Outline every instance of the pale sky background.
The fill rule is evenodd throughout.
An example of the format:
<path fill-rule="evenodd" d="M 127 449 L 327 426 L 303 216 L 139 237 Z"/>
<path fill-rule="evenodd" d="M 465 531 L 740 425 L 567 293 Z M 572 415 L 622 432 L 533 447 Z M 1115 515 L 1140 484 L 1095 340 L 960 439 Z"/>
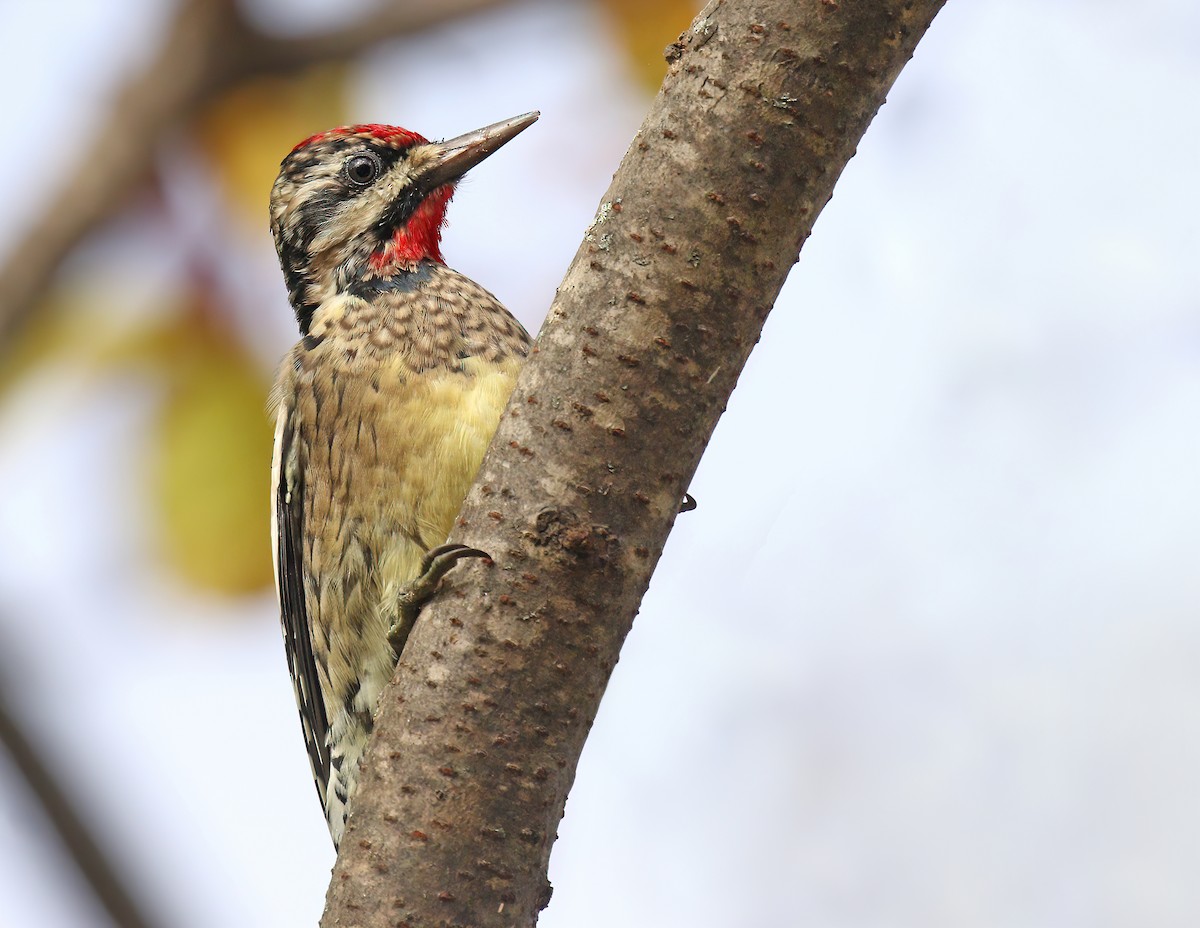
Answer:
<path fill-rule="evenodd" d="M 679 519 L 589 740 L 550 866 L 555 892 L 543 928 L 781 926 L 939 928 L 1165 928 L 1200 924 L 1200 427 L 1200 51 L 1200 7 L 1186 0 L 949 0 L 851 161 L 792 274 L 691 487 L 701 508 Z M 165 926 L 243 928 L 316 925 L 333 856 L 305 759 L 271 594 L 240 600 L 197 597 L 152 562 L 136 472 L 152 387 L 134 376 L 99 380 L 62 364 L 0 400 L 0 643 L 22 672 L 1 682 L 14 711 L 30 721 Z M 402 124 L 440 138 L 538 107 L 543 119 L 475 173 L 455 197 L 444 248 L 448 261 L 495 292 L 534 330 L 647 106 L 605 23 L 591 8 L 545 1 L 521 4 L 371 53 L 361 65 L 355 119 Z M 7 178 L 0 250 L 10 247 L 103 114 L 110 89 L 146 55 L 171 7 L 151 0 L 102 3 L 0 6 L 0 176 Z M 0 755 L 0 928 L 102 926 Z M 267 365 L 295 338 L 264 215 L 261 235 L 229 244 L 228 295 Z M 181 254 L 161 253 L 154 232 L 128 222 L 72 263 L 102 283 L 108 264 L 156 254 L 133 314 Z M 183 183 L 178 221 L 212 207 Z M 258 1 L 263 19 L 294 14 L 292 0 Z"/>

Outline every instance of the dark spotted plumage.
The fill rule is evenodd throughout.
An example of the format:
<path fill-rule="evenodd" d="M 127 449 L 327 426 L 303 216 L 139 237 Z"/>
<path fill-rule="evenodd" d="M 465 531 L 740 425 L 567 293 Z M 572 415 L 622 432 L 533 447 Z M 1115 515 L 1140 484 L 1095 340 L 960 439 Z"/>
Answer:
<path fill-rule="evenodd" d="M 357 126 L 316 136 L 297 147 L 284 161 L 272 195 L 271 224 L 302 337 L 282 364 L 274 393 L 278 408 L 273 476 L 276 570 L 285 644 L 312 769 L 336 844 L 342 833 L 379 693 L 391 675 L 396 657 L 388 638 L 401 648 L 411 624 L 398 605 L 419 575 L 426 552 L 444 542 L 498 422 L 529 344 L 527 333 L 489 292 L 442 263 L 439 232 L 455 178 L 533 121 L 534 114 L 437 145 L 395 127 Z"/>

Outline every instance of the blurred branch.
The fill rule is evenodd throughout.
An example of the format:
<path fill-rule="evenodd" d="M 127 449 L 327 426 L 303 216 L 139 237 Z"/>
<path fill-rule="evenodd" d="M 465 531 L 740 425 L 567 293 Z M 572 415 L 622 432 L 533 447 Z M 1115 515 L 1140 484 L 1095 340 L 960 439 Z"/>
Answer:
<path fill-rule="evenodd" d="M 668 76 L 616 174 L 562 283 L 450 539 L 490 552 L 495 565 L 460 566 L 416 624 L 382 699 L 327 897 L 323 926 L 470 925 L 479 928 L 530 928 L 549 899 L 547 864 L 587 734 L 697 463 L 792 265 L 860 139 L 944 0 L 713 0 L 667 53 Z"/>
<path fill-rule="evenodd" d="M 70 856 L 117 928 L 151 928 L 155 923 L 146 916 L 73 805 L 47 765 L 17 721 L 9 712 L 4 700 L 0 698 L 0 739 Z"/>
<path fill-rule="evenodd" d="M 0 345 L 10 345 L 19 327 L 27 320 L 63 259 L 90 229 L 114 212 L 130 191 L 149 172 L 157 145 L 167 134 L 188 122 L 198 110 L 229 86 L 252 77 L 297 71 L 311 66 L 347 58 L 384 39 L 416 32 L 453 19 L 503 4 L 509 0 L 395 0 L 341 29 L 308 37 L 284 38 L 268 35 L 247 22 L 235 0 L 183 0 L 153 60 L 117 93 L 108 119 L 82 155 L 74 172 L 0 268 Z"/>

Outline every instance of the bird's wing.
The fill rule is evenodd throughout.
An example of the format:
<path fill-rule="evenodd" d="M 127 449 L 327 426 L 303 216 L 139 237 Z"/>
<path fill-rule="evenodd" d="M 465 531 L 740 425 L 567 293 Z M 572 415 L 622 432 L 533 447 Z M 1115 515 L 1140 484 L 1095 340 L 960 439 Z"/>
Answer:
<path fill-rule="evenodd" d="M 325 803 L 330 771 L 330 757 L 328 743 L 328 722 L 313 649 L 309 613 L 306 605 L 303 524 L 304 473 L 302 463 L 295 444 L 296 428 L 293 405 L 286 402 L 279 407 L 272 470 L 273 504 L 272 513 L 275 573 L 288 666 L 293 683 L 309 759 L 321 802 Z"/>

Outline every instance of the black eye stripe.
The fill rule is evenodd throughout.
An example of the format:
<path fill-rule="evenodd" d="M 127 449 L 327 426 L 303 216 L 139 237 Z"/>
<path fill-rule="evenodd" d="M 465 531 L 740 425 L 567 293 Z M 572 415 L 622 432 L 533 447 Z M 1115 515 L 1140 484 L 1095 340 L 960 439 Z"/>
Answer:
<path fill-rule="evenodd" d="M 379 162 L 379 177 L 406 156 L 415 143 L 399 146 L 380 143 L 365 137 L 354 137 L 326 141 L 292 153 L 284 160 L 282 168 L 290 176 L 299 180 L 307 179 L 311 171 L 318 169 L 323 163 L 328 171 L 331 166 L 342 178 L 346 179 L 345 167 L 348 161 L 358 155 L 374 156 Z M 364 187 L 349 184 L 351 196 L 357 193 Z"/>
<path fill-rule="evenodd" d="M 414 186 L 410 186 L 404 190 L 388 205 L 387 209 L 383 212 L 375 226 L 375 232 L 380 241 L 385 241 L 391 237 L 395 230 L 407 222 L 419 206 L 426 195 L 426 191 Z"/>
<path fill-rule="evenodd" d="M 378 179 L 407 156 L 416 143 L 397 147 L 364 137 L 327 141 L 292 153 L 285 159 L 283 170 L 293 184 L 301 188 L 308 186 L 316 188 L 304 199 L 292 224 L 294 231 L 292 237 L 301 253 L 306 253 L 316 237 L 348 203 L 367 193 Z M 413 188 L 402 193 L 378 218 L 370 232 L 381 241 L 387 241 L 398 227 L 409 219 L 424 197 L 425 191 Z M 362 156 L 374 158 L 379 172 L 367 182 L 354 182 L 346 172 L 351 160 Z M 298 278 L 293 282 L 299 290 L 307 281 Z M 297 266 L 303 264 L 297 259 L 292 262 Z"/>

